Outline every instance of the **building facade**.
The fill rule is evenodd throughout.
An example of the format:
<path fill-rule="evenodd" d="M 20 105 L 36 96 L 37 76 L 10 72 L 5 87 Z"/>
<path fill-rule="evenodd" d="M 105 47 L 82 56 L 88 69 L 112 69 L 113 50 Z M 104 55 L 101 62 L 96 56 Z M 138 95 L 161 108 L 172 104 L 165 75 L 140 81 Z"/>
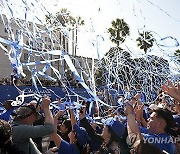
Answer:
<path fill-rule="evenodd" d="M 47 51 L 55 50 L 59 51 L 61 50 L 65 51 L 69 54 L 69 49 L 70 44 L 72 44 L 66 36 L 61 30 L 57 30 L 49 31 L 47 25 L 41 25 L 30 22 L 26 22 L 22 20 L 18 19 L 14 20 L 8 20 L 5 16 L 1 16 L 4 18 L 0 18 L 0 37 L 4 39 L 8 40 L 12 42 L 15 42 L 23 40 L 21 44 L 23 47 L 20 51 L 20 62 L 23 64 L 31 62 L 35 62 L 46 61 L 50 62 L 52 66 L 58 70 L 62 74 L 65 72 L 70 71 L 67 65 L 62 56 L 58 55 L 54 55 L 46 54 Z M 70 55 L 70 56 L 75 67 L 80 74 L 84 70 L 88 75 L 92 70 L 92 58 L 83 57 Z M 13 71 L 13 67 L 12 67 L 6 51 L 0 47 L 0 78 L 10 77 L 10 75 Z M 45 66 L 45 64 L 38 64 L 30 66 L 23 66 L 23 71 L 26 75 L 26 78 L 29 79 L 31 78 L 31 73 L 35 70 L 42 70 Z M 56 77 L 52 69 L 47 69 L 45 73 L 53 77 Z M 8 50 L 8 54 L 12 48 L 12 46 L 4 43 L 0 43 Z M 60 59 L 57 62 L 56 59 Z M 18 38 L 21 37 L 21 39 Z"/>

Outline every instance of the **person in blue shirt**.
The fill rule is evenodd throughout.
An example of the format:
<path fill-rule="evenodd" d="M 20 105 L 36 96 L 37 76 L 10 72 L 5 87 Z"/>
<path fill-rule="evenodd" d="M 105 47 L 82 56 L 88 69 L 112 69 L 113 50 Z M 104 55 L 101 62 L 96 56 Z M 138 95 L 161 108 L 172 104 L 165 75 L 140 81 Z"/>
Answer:
<path fill-rule="evenodd" d="M 7 121 L 11 120 L 10 119 L 10 116 L 14 110 L 14 107 L 10 104 L 14 101 L 12 100 L 8 100 L 4 102 L 3 105 L 3 106 L 6 110 L 6 112 L 5 112 L 0 115 L 0 119 Z"/>
<path fill-rule="evenodd" d="M 73 129 L 68 135 L 70 141 L 68 142 L 62 139 L 62 137 L 58 134 L 57 133 L 57 122 L 58 118 L 64 114 L 65 110 L 64 111 L 60 110 L 54 117 L 54 123 L 55 131 L 52 135 L 51 133 L 51 138 L 54 142 L 56 146 L 57 147 L 55 147 L 51 149 L 49 149 L 49 151 L 56 152 L 58 152 L 60 154 L 80 154 L 80 152 L 77 145 L 78 140 L 78 136 L 76 135 L 78 135 L 76 131 L 80 131 L 78 127 L 75 123 L 75 119 L 73 117 L 74 121 L 73 119 L 74 122 L 72 122 L 72 116 L 75 116 L 73 115 L 72 115 L 73 111 L 69 111 L 71 112 L 71 125 L 73 126 Z M 85 139 L 87 137 L 85 136 L 84 136 Z M 83 137 L 81 137 L 81 141 L 82 139 Z"/>
<path fill-rule="evenodd" d="M 128 103 L 126 103 L 126 107 L 127 121 L 128 135 L 134 134 L 138 134 L 136 135 L 139 136 L 139 140 L 143 140 L 144 142 L 148 142 L 153 144 L 157 146 L 161 151 L 165 151 L 170 154 L 174 154 L 175 150 L 175 146 L 172 139 L 171 134 L 172 131 L 171 131 L 174 126 L 174 121 L 172 116 L 168 111 L 164 109 L 160 109 L 154 110 L 155 111 L 151 114 L 149 119 L 147 123 L 147 128 L 144 128 L 140 130 L 136 123 L 135 117 L 133 113 L 133 107 Z"/>

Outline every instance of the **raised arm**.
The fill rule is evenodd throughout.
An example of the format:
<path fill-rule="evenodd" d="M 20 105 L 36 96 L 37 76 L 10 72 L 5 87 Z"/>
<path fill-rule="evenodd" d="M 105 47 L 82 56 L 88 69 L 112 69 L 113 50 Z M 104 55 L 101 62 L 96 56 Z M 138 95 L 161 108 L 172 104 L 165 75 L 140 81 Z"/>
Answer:
<path fill-rule="evenodd" d="M 54 142 L 57 148 L 59 148 L 62 140 L 61 135 L 60 137 L 57 133 L 57 121 L 60 116 L 64 114 L 64 113 L 65 112 L 60 110 L 54 117 L 54 124 L 55 130 L 53 134 L 51 134 L 51 138 Z"/>
<path fill-rule="evenodd" d="M 169 80 L 168 81 L 168 85 L 162 84 L 162 91 L 165 93 L 169 95 L 178 101 L 180 101 L 180 86 L 179 82 L 177 86 L 174 86 L 172 82 Z"/>
<path fill-rule="evenodd" d="M 47 96 L 44 96 L 42 103 L 42 108 L 44 112 L 45 118 L 45 123 L 50 123 L 54 125 L 54 121 L 52 113 L 50 110 L 49 106 L 51 101 L 50 100 Z"/>
<path fill-rule="evenodd" d="M 73 109 L 70 109 L 71 122 L 72 127 L 77 123 Z"/>
<path fill-rule="evenodd" d="M 139 133 L 137 134 L 141 135 L 140 131 L 136 123 L 135 117 L 133 113 L 133 109 L 131 105 L 127 103 L 126 102 L 125 110 L 127 117 L 127 125 L 128 135 L 132 133 Z"/>
<path fill-rule="evenodd" d="M 80 121 L 82 126 L 86 129 L 87 132 L 90 137 L 91 138 L 92 138 L 101 144 L 103 141 L 103 139 L 100 135 L 96 134 L 95 130 L 94 130 L 87 119 L 86 120 L 85 111 L 87 109 L 83 108 L 82 112 L 80 112 L 79 116 L 80 114 L 80 117 L 81 120 Z"/>

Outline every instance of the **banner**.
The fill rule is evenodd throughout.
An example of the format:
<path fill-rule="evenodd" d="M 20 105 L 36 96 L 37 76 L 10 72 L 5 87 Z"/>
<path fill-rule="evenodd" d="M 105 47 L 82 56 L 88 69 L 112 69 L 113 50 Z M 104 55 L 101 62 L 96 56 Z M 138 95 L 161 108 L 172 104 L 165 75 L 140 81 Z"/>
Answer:
<path fill-rule="evenodd" d="M 0 98 L 0 102 L 2 102 L 2 103 L 9 99 L 14 100 L 15 100 L 18 95 L 20 95 L 17 89 L 16 88 L 16 87 L 9 85 L 1 85 L 0 88 L 0 94 L 1 94 Z M 61 89 L 63 88 L 57 87 L 45 87 L 47 88 L 38 87 L 39 91 L 42 96 L 44 95 L 48 95 L 51 99 L 53 101 L 55 101 L 57 97 L 55 96 L 57 95 L 63 98 L 64 96 L 65 98 L 66 93 Z M 18 88 L 26 93 L 23 94 L 27 95 L 25 94 L 30 94 L 37 93 L 37 92 L 34 86 L 19 86 Z M 33 99 L 34 98 L 29 97 L 24 99 L 26 100 L 24 101 L 29 101 Z"/>

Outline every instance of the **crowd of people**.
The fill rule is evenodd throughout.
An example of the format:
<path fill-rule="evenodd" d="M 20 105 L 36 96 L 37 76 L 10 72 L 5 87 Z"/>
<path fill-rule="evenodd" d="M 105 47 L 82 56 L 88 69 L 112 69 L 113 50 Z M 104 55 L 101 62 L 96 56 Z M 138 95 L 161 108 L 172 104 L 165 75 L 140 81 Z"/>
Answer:
<path fill-rule="evenodd" d="M 42 85 L 47 87 L 51 86 L 52 87 L 59 86 L 63 87 L 64 86 L 68 86 L 76 88 L 80 88 L 81 86 L 74 78 L 70 77 L 64 77 L 60 83 L 57 79 L 57 81 L 51 81 L 47 79 L 42 79 L 38 80 L 41 82 L 37 82 L 38 87 L 39 86 Z M 33 86 L 33 83 L 31 77 L 30 79 L 24 78 L 17 78 L 13 81 L 12 77 L 8 77 L 0 79 L 0 85 L 13 85 L 15 84 L 17 86 Z M 63 82 L 66 85 L 62 85 Z"/>
<path fill-rule="evenodd" d="M 164 154 L 176 154 L 180 153 L 180 84 L 173 85 L 171 81 L 168 81 L 168 85 L 162 84 L 161 97 L 154 102 L 148 105 L 141 102 L 141 94 L 139 93 L 135 94 L 132 98 L 126 100 L 121 96 L 117 98 L 121 101 L 118 106 L 114 107 L 104 106 L 97 106 L 98 102 L 94 100 L 83 100 L 79 101 L 80 107 L 65 106 L 63 100 L 58 100 L 57 103 L 59 110 L 55 112 L 51 107 L 51 100 L 46 96 L 43 97 L 42 102 L 32 101 L 26 104 L 16 108 L 12 106 L 13 100 L 8 100 L 3 103 L 1 107 L 5 109 L 0 115 L 0 154 L 39 154 L 43 153 L 50 154 L 56 153 L 63 154 Z M 174 103 L 170 104 L 167 103 L 165 97 L 167 94 L 173 99 Z M 45 146 L 43 146 L 43 138 L 49 137 L 49 143 Z"/>

